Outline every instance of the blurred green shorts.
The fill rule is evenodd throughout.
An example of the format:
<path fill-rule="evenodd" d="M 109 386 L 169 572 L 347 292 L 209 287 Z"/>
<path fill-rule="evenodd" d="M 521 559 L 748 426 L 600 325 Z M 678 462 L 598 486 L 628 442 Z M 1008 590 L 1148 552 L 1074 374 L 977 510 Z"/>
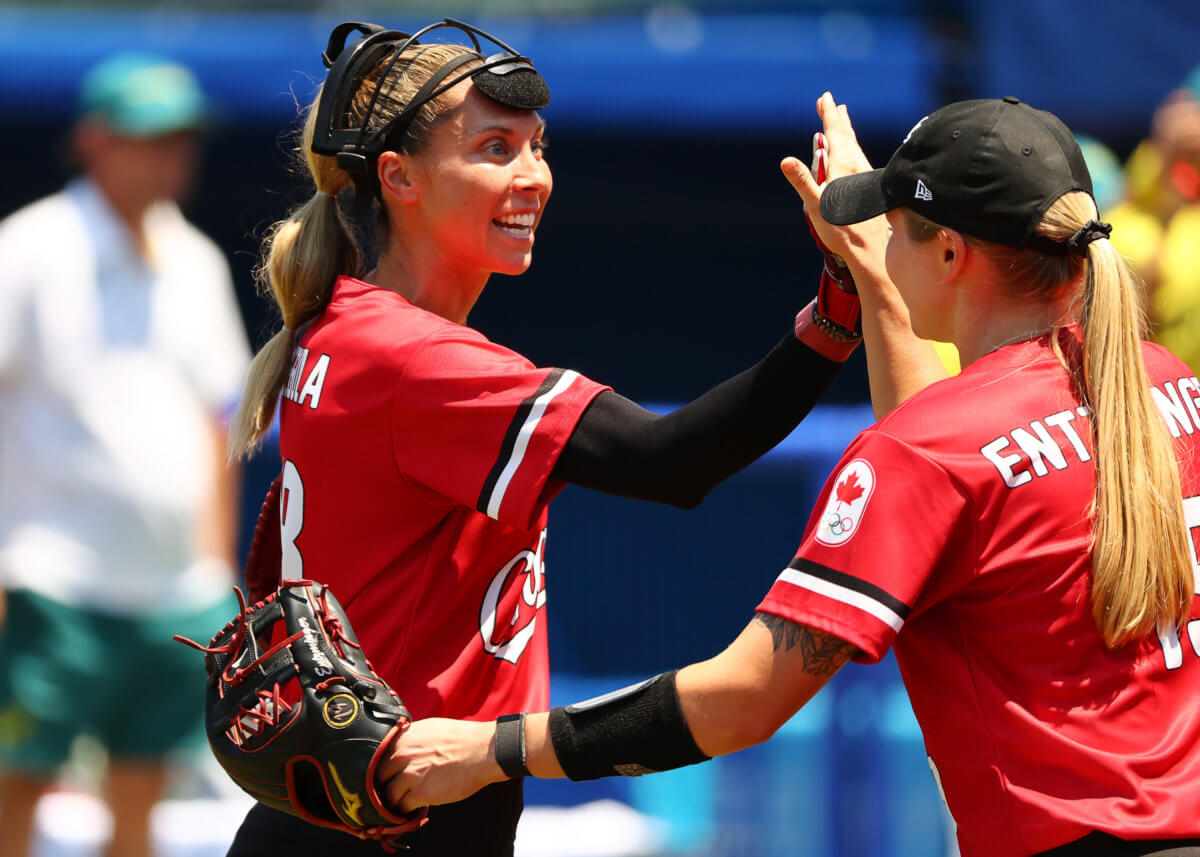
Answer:
<path fill-rule="evenodd" d="M 171 640 L 176 632 L 205 644 L 238 609 L 231 599 L 199 611 L 167 611 L 147 617 L 123 617 L 68 606 L 24 590 L 8 591 L 7 619 L 0 631 L 0 767 L 24 771 L 48 771 L 66 761 L 75 737 L 87 733 L 98 739 L 114 758 L 130 761 L 155 761 L 172 752 L 203 745 L 202 710 L 205 687 L 204 655 Z"/>

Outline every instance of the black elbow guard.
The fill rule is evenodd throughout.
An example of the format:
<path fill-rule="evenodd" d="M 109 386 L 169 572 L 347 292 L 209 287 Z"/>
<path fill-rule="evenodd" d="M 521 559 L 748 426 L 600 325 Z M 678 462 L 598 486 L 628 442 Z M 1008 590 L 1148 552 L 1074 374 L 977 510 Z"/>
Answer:
<path fill-rule="evenodd" d="M 676 671 L 671 671 L 618 691 L 565 707 L 555 707 L 549 714 L 550 737 L 560 765 L 571 780 L 579 781 L 619 775 L 634 776 L 681 767 L 710 759 L 696 745 L 682 711 L 675 683 Z"/>

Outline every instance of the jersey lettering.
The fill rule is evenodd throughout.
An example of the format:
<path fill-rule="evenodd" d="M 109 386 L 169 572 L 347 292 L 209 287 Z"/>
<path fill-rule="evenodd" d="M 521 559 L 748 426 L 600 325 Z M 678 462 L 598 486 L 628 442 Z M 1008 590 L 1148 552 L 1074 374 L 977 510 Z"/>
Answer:
<path fill-rule="evenodd" d="M 309 375 L 301 391 L 298 400 L 298 404 L 304 404 L 306 398 L 310 398 L 309 407 L 313 410 L 317 409 L 331 359 L 329 354 L 321 354 Z"/>
<path fill-rule="evenodd" d="M 293 363 L 283 393 L 283 397 L 293 402 L 297 401 L 301 384 L 303 372 L 309 353 L 309 349 L 297 346 L 293 351 Z"/>
<path fill-rule="evenodd" d="M 1200 415 L 1197 410 L 1200 399 L 1200 384 L 1195 377 L 1179 379 L 1175 382 L 1165 382 L 1160 389 L 1156 387 L 1151 389 L 1152 397 L 1162 414 L 1172 437 L 1177 439 L 1184 433 L 1191 435 L 1200 427 Z"/>
<path fill-rule="evenodd" d="M 1018 427 L 982 446 L 980 452 L 999 472 L 1007 487 L 1011 489 L 1030 482 L 1034 476 L 1045 476 L 1050 472 L 1047 462 L 1056 470 L 1064 470 L 1068 465 L 1064 443 L 1072 450 L 1076 459 L 1082 461 L 1090 461 L 1090 455 L 1083 440 L 1071 424 L 1076 415 L 1086 418 L 1090 412 L 1084 405 L 1073 410 L 1061 411 L 1030 422 L 1027 427 Z M 1046 425 L 1053 427 L 1062 440 L 1052 436 Z M 1019 451 L 1008 449 L 1015 446 Z"/>
<path fill-rule="evenodd" d="M 1029 483 L 1034 477 L 1043 477 L 1054 471 L 1065 470 L 1073 461 L 1088 462 L 1091 456 L 1082 434 L 1073 425 L 1076 416 L 1087 418 L 1090 412 L 1086 406 L 1065 410 L 1013 429 L 981 446 L 980 453 L 995 467 L 1009 489 Z M 1172 437 L 1177 438 L 1200 431 L 1200 382 L 1193 376 L 1165 382 L 1151 388 L 1151 396 L 1159 410 Z"/>
<path fill-rule="evenodd" d="M 1046 463 L 1047 459 L 1056 470 L 1064 470 L 1067 466 L 1066 458 L 1056 441 L 1052 440 L 1045 426 L 1039 420 L 1033 420 L 1030 425 L 1033 433 L 1021 428 L 1014 428 L 1011 435 L 1020 448 L 1030 459 L 1034 472 L 1039 476 L 1045 476 L 1049 472 Z"/>
<path fill-rule="evenodd" d="M 1177 384 L 1181 397 L 1194 425 L 1200 430 L 1200 379 L 1193 377 L 1180 379 Z"/>
<path fill-rule="evenodd" d="M 296 543 L 304 524 L 304 486 L 295 464 L 290 460 L 285 460 L 283 467 L 283 475 L 280 500 L 281 566 L 281 576 L 285 579 L 304 579 L 303 558 Z"/>
<path fill-rule="evenodd" d="M 1195 593 L 1200 595 L 1200 495 L 1183 499 L 1185 525 L 1188 530 Z M 1172 627 L 1159 630 L 1158 635 L 1164 655 L 1165 666 L 1169 670 L 1179 669 L 1183 664 L 1183 648 L 1176 628 Z M 1193 652 L 1200 658 L 1200 619 L 1193 619 L 1186 623 L 1187 634 Z"/>
<path fill-rule="evenodd" d="M 309 348 L 296 347 L 293 363 L 283 395 L 287 400 L 303 405 L 308 400 L 308 406 L 313 410 L 317 409 L 331 360 L 330 354 L 321 354 L 306 376 L 304 371 L 309 355 Z"/>
<path fill-rule="evenodd" d="M 1065 410 L 1045 418 L 1045 423 L 1056 428 L 1066 436 L 1076 454 L 1081 462 L 1089 461 L 1091 457 L 1086 445 L 1083 440 L 1071 424 L 1077 414 L 1076 410 Z M 1087 408 L 1079 408 L 1077 412 L 1086 416 Z"/>
<path fill-rule="evenodd" d="M 536 550 L 523 550 L 506 563 L 494 576 L 486 592 L 480 611 L 480 632 L 485 651 L 497 658 L 517 663 L 535 632 L 537 615 L 546 602 L 544 579 L 544 549 L 547 532 L 542 529 Z"/>

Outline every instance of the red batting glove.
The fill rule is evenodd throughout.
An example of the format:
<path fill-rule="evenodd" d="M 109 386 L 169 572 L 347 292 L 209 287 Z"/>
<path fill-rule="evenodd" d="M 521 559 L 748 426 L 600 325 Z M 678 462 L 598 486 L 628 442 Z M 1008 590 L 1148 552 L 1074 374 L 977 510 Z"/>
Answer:
<path fill-rule="evenodd" d="M 825 262 L 819 285 L 817 298 L 796 316 L 795 335 L 809 347 L 831 360 L 844 363 L 862 338 L 861 307 L 853 277 L 843 261 L 826 246 L 815 230 L 806 211 L 805 218 L 813 239 Z M 818 185 L 824 184 L 827 177 L 827 141 L 822 133 L 816 132 L 813 142 L 813 175 Z"/>

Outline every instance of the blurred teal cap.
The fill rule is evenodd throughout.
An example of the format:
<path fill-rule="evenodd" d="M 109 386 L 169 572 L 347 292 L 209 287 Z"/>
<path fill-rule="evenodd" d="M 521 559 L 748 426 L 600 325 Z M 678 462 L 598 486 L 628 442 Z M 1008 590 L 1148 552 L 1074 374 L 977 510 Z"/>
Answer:
<path fill-rule="evenodd" d="M 1102 215 L 1120 203 L 1126 197 L 1126 184 L 1122 166 L 1116 155 L 1109 147 L 1098 140 L 1089 136 L 1078 134 L 1076 138 L 1093 182 L 1093 196 L 1099 211 Z"/>
<path fill-rule="evenodd" d="M 89 115 L 99 118 L 115 133 L 141 138 L 157 136 L 183 129 L 202 127 L 210 117 L 210 105 L 193 73 L 184 66 L 165 57 L 147 53 L 120 53 L 102 60 L 86 72 L 80 89 L 78 110 L 80 116 Z"/>
<path fill-rule="evenodd" d="M 1185 89 L 1189 90 L 1192 96 L 1200 101 L 1200 65 L 1196 65 L 1188 74 L 1185 78 L 1183 85 Z"/>

